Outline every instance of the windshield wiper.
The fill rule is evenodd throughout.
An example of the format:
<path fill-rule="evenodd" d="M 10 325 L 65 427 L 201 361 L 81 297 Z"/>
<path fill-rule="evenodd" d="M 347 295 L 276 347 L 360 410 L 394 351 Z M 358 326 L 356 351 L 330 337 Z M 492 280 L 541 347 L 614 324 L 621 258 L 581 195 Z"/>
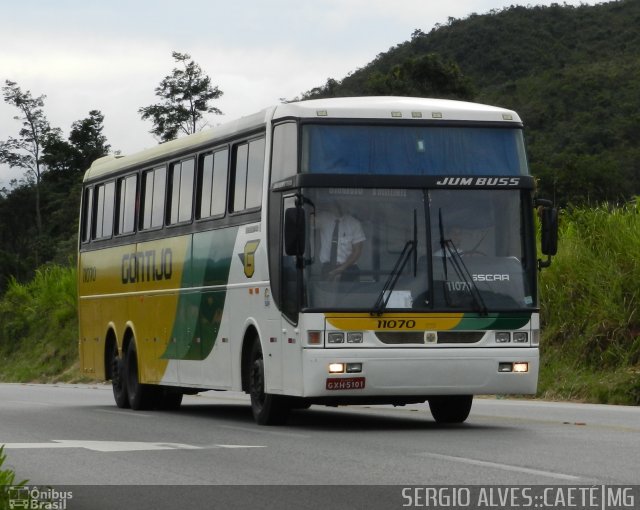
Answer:
<path fill-rule="evenodd" d="M 398 258 L 377 299 L 371 314 L 373 316 L 380 316 L 386 308 L 388 302 L 391 296 L 392 292 L 410 257 L 413 253 L 414 261 L 414 277 L 416 272 L 417 260 L 417 213 L 414 208 L 413 227 L 413 239 L 406 242 Z"/>
<path fill-rule="evenodd" d="M 442 210 L 439 208 L 439 224 L 440 242 L 442 251 L 443 259 L 445 281 L 448 281 L 447 259 L 451 257 L 451 264 L 458 278 L 464 282 L 470 293 L 474 304 L 477 310 L 483 315 L 487 315 L 488 311 L 487 307 L 478 288 L 473 279 L 457 248 L 451 239 L 445 239 L 442 218 Z"/>

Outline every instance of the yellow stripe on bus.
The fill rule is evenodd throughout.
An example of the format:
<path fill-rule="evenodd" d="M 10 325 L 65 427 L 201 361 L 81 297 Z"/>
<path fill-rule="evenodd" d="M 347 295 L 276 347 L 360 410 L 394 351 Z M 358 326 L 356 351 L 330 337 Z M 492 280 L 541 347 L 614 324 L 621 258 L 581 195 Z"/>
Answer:
<path fill-rule="evenodd" d="M 400 313 L 385 313 L 379 317 L 370 315 L 369 313 L 329 313 L 325 315 L 327 322 L 336 328 L 344 330 L 396 330 L 400 331 L 407 330 L 449 330 L 455 328 L 461 321 L 464 315 L 463 313 L 414 314 Z"/>

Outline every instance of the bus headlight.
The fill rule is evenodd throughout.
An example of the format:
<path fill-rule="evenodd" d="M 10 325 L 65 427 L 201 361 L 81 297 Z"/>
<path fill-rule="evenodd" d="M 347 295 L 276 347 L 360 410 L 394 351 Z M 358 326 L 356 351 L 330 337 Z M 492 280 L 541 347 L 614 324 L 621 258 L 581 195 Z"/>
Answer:
<path fill-rule="evenodd" d="M 363 343 L 363 333 L 361 332 L 348 332 L 347 335 L 347 343 Z"/>
<path fill-rule="evenodd" d="M 495 339 L 496 343 L 509 343 L 511 340 L 511 334 L 508 332 L 496 332 L 495 335 Z"/>
<path fill-rule="evenodd" d="M 513 333 L 513 342 L 516 343 L 528 343 L 528 332 L 518 331 Z"/>
<path fill-rule="evenodd" d="M 344 343 L 344 333 L 342 332 L 329 332 L 328 335 L 328 343 L 331 344 L 337 344 Z"/>

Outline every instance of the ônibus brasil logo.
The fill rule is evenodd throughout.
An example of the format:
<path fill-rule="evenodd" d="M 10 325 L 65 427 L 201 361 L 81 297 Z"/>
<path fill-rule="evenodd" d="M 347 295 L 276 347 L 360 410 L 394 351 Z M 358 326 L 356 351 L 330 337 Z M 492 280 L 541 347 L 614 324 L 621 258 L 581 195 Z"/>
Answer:
<path fill-rule="evenodd" d="M 73 498 L 72 491 L 60 491 L 50 487 L 43 488 L 24 486 L 12 486 L 8 488 L 8 495 L 9 509 L 40 510 L 67 510 L 67 501 Z"/>

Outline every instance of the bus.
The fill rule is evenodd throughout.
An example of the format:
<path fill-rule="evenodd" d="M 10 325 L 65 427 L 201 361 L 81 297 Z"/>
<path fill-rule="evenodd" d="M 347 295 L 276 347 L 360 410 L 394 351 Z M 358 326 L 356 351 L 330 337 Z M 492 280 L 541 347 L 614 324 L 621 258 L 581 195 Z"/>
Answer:
<path fill-rule="evenodd" d="M 549 264 L 557 243 L 557 213 L 550 202 L 536 198 L 524 148 L 522 123 L 515 111 L 466 102 L 406 97 L 352 97 L 284 103 L 234 121 L 127 156 L 109 155 L 94 162 L 84 175 L 79 232 L 78 281 L 79 305 L 79 349 L 82 373 L 92 378 L 111 381 L 116 406 L 135 409 L 177 409 L 184 395 L 215 389 L 249 393 L 253 418 L 260 425 L 285 423 L 292 409 L 305 409 L 311 405 L 408 404 L 428 402 L 432 417 L 439 423 L 462 423 L 468 418 L 474 394 L 534 394 L 538 384 L 540 328 L 537 271 Z M 539 224 L 542 231 L 541 251 L 548 259 L 539 260 L 536 233 Z"/>

